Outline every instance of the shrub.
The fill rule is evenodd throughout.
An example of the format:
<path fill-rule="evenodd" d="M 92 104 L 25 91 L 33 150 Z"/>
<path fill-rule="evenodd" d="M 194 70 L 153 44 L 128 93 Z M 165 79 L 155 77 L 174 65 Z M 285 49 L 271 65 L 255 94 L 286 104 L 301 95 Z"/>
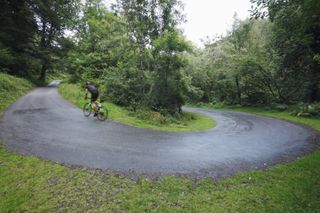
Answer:
<path fill-rule="evenodd" d="M 168 114 L 162 114 L 161 112 L 148 110 L 149 109 L 138 109 L 135 111 L 130 111 L 129 115 L 132 116 L 136 117 L 147 122 L 148 123 L 158 125 L 180 124 L 183 125 L 183 124 L 188 122 L 188 121 L 196 119 L 195 115 L 190 113 L 181 112 L 181 113 L 175 112 L 177 113 L 172 114 L 166 113 Z"/>
<path fill-rule="evenodd" d="M 299 103 L 292 107 L 291 111 L 293 115 L 298 116 L 311 117 L 315 117 L 320 116 L 320 103 L 314 103 L 310 104 L 304 103 Z"/>
<path fill-rule="evenodd" d="M 284 111 L 288 109 L 288 105 L 284 104 L 276 104 L 272 106 L 272 108 L 280 111 Z"/>

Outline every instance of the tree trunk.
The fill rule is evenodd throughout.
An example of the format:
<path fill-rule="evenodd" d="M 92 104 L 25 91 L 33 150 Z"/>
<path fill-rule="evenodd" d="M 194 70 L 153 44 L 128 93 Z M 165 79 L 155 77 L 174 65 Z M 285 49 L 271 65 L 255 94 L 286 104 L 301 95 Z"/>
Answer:
<path fill-rule="evenodd" d="M 45 81 L 47 68 L 47 63 L 45 60 L 42 64 L 41 73 L 40 71 L 40 76 L 39 80 L 44 81 Z"/>
<path fill-rule="evenodd" d="M 235 78 L 237 90 L 238 102 L 241 106 L 241 93 L 239 83 L 239 77 L 237 74 Z"/>
<path fill-rule="evenodd" d="M 43 58 L 42 59 L 42 65 L 40 74 L 39 79 L 39 80 L 44 81 L 45 81 L 47 68 L 47 61 L 43 55 L 44 54 L 43 52 L 41 53 Z M 43 19 L 42 22 L 42 31 L 40 45 L 41 51 L 45 50 L 46 48 L 46 41 L 45 37 L 46 27 L 46 23 Z"/>
<path fill-rule="evenodd" d="M 313 82 L 310 87 L 310 102 L 315 102 L 319 101 L 319 87 L 318 82 Z"/>
<path fill-rule="evenodd" d="M 319 82 L 320 78 L 319 72 L 320 66 L 315 65 L 315 66 L 312 67 L 312 71 L 311 76 L 312 76 L 310 80 L 311 83 L 309 89 L 310 87 L 310 91 L 309 100 L 311 102 L 318 102 L 320 99 L 320 86 Z"/>

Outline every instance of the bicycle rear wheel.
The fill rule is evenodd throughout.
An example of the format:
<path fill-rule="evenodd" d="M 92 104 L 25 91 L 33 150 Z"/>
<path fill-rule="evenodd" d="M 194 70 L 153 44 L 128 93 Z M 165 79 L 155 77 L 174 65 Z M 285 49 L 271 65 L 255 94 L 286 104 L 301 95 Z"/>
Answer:
<path fill-rule="evenodd" d="M 103 121 L 107 119 L 108 117 L 108 111 L 106 107 L 102 106 L 99 110 L 97 117 L 100 121 Z"/>
<path fill-rule="evenodd" d="M 90 103 L 86 103 L 83 107 L 83 112 L 84 116 L 88 117 L 88 115 L 89 117 L 92 111 L 92 108 Z"/>

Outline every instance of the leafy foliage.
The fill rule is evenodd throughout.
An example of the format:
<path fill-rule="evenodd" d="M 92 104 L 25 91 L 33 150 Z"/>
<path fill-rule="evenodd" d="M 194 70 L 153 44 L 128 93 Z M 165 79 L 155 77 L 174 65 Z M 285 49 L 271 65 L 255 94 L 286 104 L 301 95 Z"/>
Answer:
<path fill-rule="evenodd" d="M 303 103 L 299 103 L 295 105 L 294 105 L 291 110 L 292 114 L 297 116 L 308 117 L 319 117 L 320 115 L 320 103 L 315 103 L 309 104 Z"/>
<path fill-rule="evenodd" d="M 235 14 L 231 31 L 227 36 L 205 43 L 205 49 L 191 55 L 186 56 L 192 62 L 186 70 L 187 74 L 191 77 L 191 83 L 195 88 L 188 94 L 189 100 L 195 102 L 200 101 L 205 102 L 250 105 L 275 104 L 292 104 L 300 102 L 316 102 L 320 100 L 320 70 L 318 57 L 320 49 L 319 37 L 320 27 L 319 3 L 313 0 L 303 1 L 276 1 L 252 0 L 256 7 L 252 12 L 256 19 L 240 21 Z M 269 17 L 269 19 L 258 19 L 263 18 Z"/>
<path fill-rule="evenodd" d="M 185 56 L 191 62 L 186 69 L 186 74 L 191 77 L 191 84 L 194 88 L 188 93 L 189 100 L 195 102 L 199 101 L 206 102 L 224 102 L 228 104 L 263 104 L 270 103 L 277 99 L 277 95 L 275 91 L 273 72 L 270 68 L 272 63 L 268 58 L 267 50 L 268 29 L 270 30 L 270 23 L 266 21 L 251 20 L 239 21 L 235 15 L 232 31 L 226 37 L 220 38 L 211 42 L 206 42 L 204 50 L 198 50 L 191 54 Z"/>
<path fill-rule="evenodd" d="M 53 70 L 58 63 L 65 55 L 65 53 L 70 46 L 70 42 L 65 37 L 65 31 L 75 25 L 76 16 L 78 15 L 78 10 L 79 0 L 73 0 L 69 1 L 57 0 L 50 1 L 44 0 L 16 0 L 10 1 L 6 0 L 1 3 L 0 14 L 0 66 L 1 70 L 6 70 L 10 73 L 30 77 L 36 74 L 40 73 L 40 78 L 43 82 L 48 69 Z"/>
<path fill-rule="evenodd" d="M 36 21 L 33 16 L 32 12 L 29 8 L 27 1 L 21 0 L 14 0 L 12 1 L 1 1 L 0 14 L 0 68 L 3 72 L 5 70 L 10 73 L 19 75 L 28 76 L 31 71 L 34 67 L 32 63 L 34 59 L 32 52 L 34 48 L 34 39 L 36 35 Z"/>
<path fill-rule="evenodd" d="M 257 7 L 254 11 L 257 16 L 261 15 L 260 11 L 264 10 L 264 15 L 269 15 L 270 19 L 274 24 L 272 29 L 274 32 L 271 38 L 270 43 L 271 48 L 275 50 L 277 70 L 276 77 L 278 84 L 281 84 L 280 94 L 280 98 L 282 102 L 299 101 L 311 101 L 309 102 L 319 101 L 320 97 L 319 83 L 320 77 L 320 64 L 317 60 L 320 50 L 320 14 L 319 16 L 320 5 L 317 0 L 312 0 L 300 1 L 296 0 L 286 1 L 265 1 L 255 0 Z"/>
<path fill-rule="evenodd" d="M 184 102 L 185 84 L 183 73 L 181 72 L 186 62 L 181 56 L 181 52 L 186 51 L 189 47 L 183 36 L 175 27 L 178 22 L 178 2 L 174 0 L 160 1 L 119 1 L 115 11 L 111 12 L 106 9 L 100 0 L 89 0 L 83 7 L 84 14 L 75 37 L 77 44 L 74 50 L 69 53 L 69 66 L 74 75 L 74 81 L 85 81 L 89 80 L 100 86 L 104 95 L 115 103 L 124 106 L 129 107 L 134 111 L 139 108 L 148 108 L 166 114 L 172 114 L 181 110 L 181 106 Z"/>
<path fill-rule="evenodd" d="M 155 68 L 155 86 L 153 92 L 153 105 L 155 109 L 159 110 L 163 109 L 168 110 L 169 113 L 174 113 L 177 109 L 181 112 L 181 107 L 184 102 L 184 94 L 186 90 L 186 83 L 183 78 L 181 70 L 186 63 L 183 59 L 178 53 L 188 49 L 188 45 L 180 35 L 177 31 L 165 31 L 161 37 L 154 41 L 154 52 L 156 53 L 155 62 L 157 66 Z"/>

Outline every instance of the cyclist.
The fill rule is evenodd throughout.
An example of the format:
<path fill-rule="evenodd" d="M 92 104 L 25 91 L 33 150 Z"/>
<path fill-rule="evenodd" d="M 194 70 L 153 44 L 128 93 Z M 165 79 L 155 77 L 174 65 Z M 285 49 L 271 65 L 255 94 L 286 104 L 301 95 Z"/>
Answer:
<path fill-rule="evenodd" d="M 95 113 L 94 112 L 94 116 L 97 116 L 98 106 L 97 100 L 99 95 L 99 92 L 97 88 L 93 85 L 88 82 L 86 82 L 85 85 L 85 99 L 87 99 L 87 96 L 89 92 L 91 95 L 91 101 L 92 107 Z"/>

